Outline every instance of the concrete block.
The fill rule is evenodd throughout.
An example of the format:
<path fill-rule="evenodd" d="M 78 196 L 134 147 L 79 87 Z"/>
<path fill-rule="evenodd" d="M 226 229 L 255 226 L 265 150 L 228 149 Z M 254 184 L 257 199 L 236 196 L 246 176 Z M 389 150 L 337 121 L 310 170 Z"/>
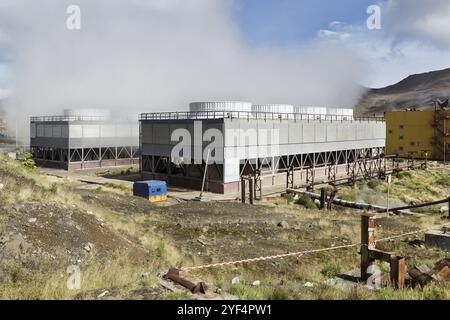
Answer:
<path fill-rule="evenodd" d="M 425 239 L 425 241 L 426 245 L 431 246 L 437 247 L 446 250 L 450 250 L 450 233 L 448 232 L 433 230 L 426 232 Z"/>

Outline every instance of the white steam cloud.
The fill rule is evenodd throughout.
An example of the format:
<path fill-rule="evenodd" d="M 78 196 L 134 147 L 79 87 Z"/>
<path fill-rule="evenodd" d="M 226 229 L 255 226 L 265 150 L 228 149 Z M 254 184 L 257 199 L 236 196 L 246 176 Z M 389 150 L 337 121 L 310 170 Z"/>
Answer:
<path fill-rule="evenodd" d="M 186 108 L 188 102 L 201 100 L 243 100 L 261 103 L 286 103 L 302 105 L 354 106 L 362 91 L 357 83 L 361 72 L 357 57 L 345 50 L 321 42 L 309 43 L 303 47 L 252 47 L 245 40 L 233 15 L 234 1 L 226 0 L 69 0 L 0 0 L 0 54 L 13 59 L 13 94 L 7 110 L 10 119 L 18 118 L 24 129 L 28 127 L 27 120 L 29 115 L 60 114 L 64 108 L 106 108 L 116 111 L 136 110 L 149 112 L 164 111 Z M 82 30 L 72 32 L 66 28 L 67 7 L 74 4 L 81 7 Z"/>

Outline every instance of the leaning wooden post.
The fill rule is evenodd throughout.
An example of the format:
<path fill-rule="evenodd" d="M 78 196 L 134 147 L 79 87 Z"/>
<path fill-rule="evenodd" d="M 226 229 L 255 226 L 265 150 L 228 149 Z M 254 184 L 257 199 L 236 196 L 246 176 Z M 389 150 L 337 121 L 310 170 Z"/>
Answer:
<path fill-rule="evenodd" d="M 246 185 L 245 178 L 243 177 L 241 177 L 241 200 L 244 205 L 246 202 Z"/>
<path fill-rule="evenodd" d="M 447 219 L 450 219 L 450 196 L 448 199 L 448 215 Z"/>
<path fill-rule="evenodd" d="M 405 258 L 393 255 L 394 256 L 391 256 L 390 266 L 391 272 L 390 271 L 391 283 L 397 288 L 403 288 L 405 283 L 405 275 L 406 265 Z"/>
<path fill-rule="evenodd" d="M 366 282 L 369 277 L 368 270 L 370 264 L 371 266 L 373 261 L 370 256 L 370 250 L 374 250 L 376 245 L 375 240 L 375 214 L 366 213 L 361 215 L 361 250 L 360 248 L 361 256 L 361 280 Z"/>

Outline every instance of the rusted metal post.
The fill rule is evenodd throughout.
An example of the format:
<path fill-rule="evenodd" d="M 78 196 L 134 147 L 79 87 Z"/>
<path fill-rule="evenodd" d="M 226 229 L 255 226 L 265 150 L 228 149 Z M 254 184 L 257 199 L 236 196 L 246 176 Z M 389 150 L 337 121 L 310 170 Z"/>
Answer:
<path fill-rule="evenodd" d="M 400 289 L 404 287 L 405 281 L 405 275 L 406 265 L 405 258 L 397 256 L 391 256 L 390 267 L 391 271 L 390 274 L 391 278 L 391 282 L 395 287 Z"/>
<path fill-rule="evenodd" d="M 449 196 L 448 203 L 448 215 L 447 219 L 450 219 L 450 198 Z"/>
<path fill-rule="evenodd" d="M 249 185 L 249 202 L 252 206 L 254 203 L 254 179 L 255 178 L 251 177 L 248 179 Z"/>
<path fill-rule="evenodd" d="M 246 202 L 246 182 L 244 177 L 241 177 L 241 200 L 244 205 Z"/>
<path fill-rule="evenodd" d="M 369 277 L 368 268 L 372 265 L 373 261 L 370 256 L 370 250 L 375 249 L 375 214 L 367 213 L 361 215 L 361 247 L 360 251 L 361 255 L 361 280 L 366 282 Z"/>

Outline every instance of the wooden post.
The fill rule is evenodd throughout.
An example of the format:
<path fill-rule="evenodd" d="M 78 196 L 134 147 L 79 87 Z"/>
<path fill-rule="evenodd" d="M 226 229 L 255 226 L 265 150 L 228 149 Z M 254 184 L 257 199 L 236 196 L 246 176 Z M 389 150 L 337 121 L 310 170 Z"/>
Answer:
<path fill-rule="evenodd" d="M 406 267 L 405 258 L 396 256 L 391 256 L 390 266 L 391 272 L 390 271 L 391 283 L 397 288 L 403 288 L 405 283 L 405 273 Z"/>
<path fill-rule="evenodd" d="M 447 219 L 450 219 L 450 197 L 448 200 L 448 215 Z"/>
<path fill-rule="evenodd" d="M 255 178 L 251 177 L 248 179 L 249 185 L 249 202 L 252 206 L 254 203 L 254 179 Z"/>
<path fill-rule="evenodd" d="M 244 205 L 246 202 L 246 182 L 244 177 L 241 177 L 241 200 Z"/>
<path fill-rule="evenodd" d="M 370 257 L 370 250 L 375 248 L 375 215 L 366 213 L 367 214 L 362 214 L 361 219 L 361 250 L 360 248 L 361 256 L 361 280 L 366 282 L 369 277 L 369 275 L 367 271 L 369 267 L 373 262 Z"/>
<path fill-rule="evenodd" d="M 322 210 L 326 209 L 326 202 L 327 194 L 325 189 L 323 188 L 321 189 L 320 202 L 320 210 Z"/>

